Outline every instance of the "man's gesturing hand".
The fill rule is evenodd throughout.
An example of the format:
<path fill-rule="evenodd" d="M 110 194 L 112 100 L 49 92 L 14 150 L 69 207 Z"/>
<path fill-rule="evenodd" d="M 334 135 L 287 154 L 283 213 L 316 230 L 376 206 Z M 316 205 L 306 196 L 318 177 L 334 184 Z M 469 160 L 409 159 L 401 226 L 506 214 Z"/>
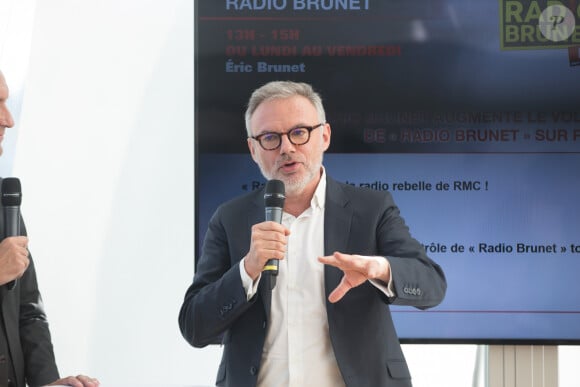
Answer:
<path fill-rule="evenodd" d="M 387 284 L 390 278 L 390 266 L 387 260 L 382 257 L 370 257 L 357 255 L 344 254 L 336 251 L 333 255 L 320 257 L 318 258 L 319 262 L 336 267 L 343 271 L 344 275 L 339 284 L 329 296 L 329 301 L 334 303 L 340 300 L 349 290 L 362 284 L 367 280 L 374 279 L 379 280 Z"/>

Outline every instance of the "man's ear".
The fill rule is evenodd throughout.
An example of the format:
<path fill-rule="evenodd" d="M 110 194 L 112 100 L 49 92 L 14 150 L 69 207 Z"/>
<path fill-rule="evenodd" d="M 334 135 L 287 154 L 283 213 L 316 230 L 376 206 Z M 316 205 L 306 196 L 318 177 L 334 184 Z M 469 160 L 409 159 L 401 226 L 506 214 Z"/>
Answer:
<path fill-rule="evenodd" d="M 256 162 L 257 162 L 255 152 L 255 147 L 254 149 L 255 144 L 253 140 L 250 138 L 248 138 L 247 141 L 248 146 L 252 159 Z"/>
<path fill-rule="evenodd" d="M 326 123 L 325 123 L 322 130 L 323 130 L 323 150 L 325 151 L 329 148 L 330 144 L 331 134 L 331 129 L 330 124 Z"/>

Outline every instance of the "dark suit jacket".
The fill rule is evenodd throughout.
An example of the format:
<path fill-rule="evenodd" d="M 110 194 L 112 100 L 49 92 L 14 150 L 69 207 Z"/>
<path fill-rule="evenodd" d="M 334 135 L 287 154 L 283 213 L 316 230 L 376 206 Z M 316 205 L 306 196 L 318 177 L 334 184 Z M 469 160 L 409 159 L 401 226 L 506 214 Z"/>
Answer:
<path fill-rule="evenodd" d="M 22 277 L 16 281 L 16 286 L 10 291 L 6 285 L 0 287 L 1 316 L 4 322 L 8 338 L 0 331 L 0 339 L 7 341 L 16 375 L 16 382 L 18 387 L 28 385 L 33 387 L 47 384 L 53 382 L 59 378 L 54 356 L 48 324 L 38 287 L 34 264 L 30 256 L 30 265 Z M 0 237 L 4 237 L 4 217 L 2 205 L 0 208 Z M 25 228 L 21 218 L 21 229 L 26 236 Z M 0 386 L 4 386 L 6 381 L 0 380 Z"/>
<path fill-rule="evenodd" d="M 410 305 L 420 308 L 432 307 L 442 302 L 446 289 L 446 281 L 441 268 L 427 257 L 421 244 L 412 238 L 389 193 L 352 187 L 327 178 L 324 241 L 325 254 L 329 255 L 336 251 L 352 254 L 387 256 L 391 265 L 396 297 L 390 299 L 368 282 L 349 291 L 342 300 L 334 304 L 326 301 L 330 338 L 340 371 L 348 387 L 399 387 L 411 385 L 409 373 L 392 320 L 388 304 Z M 187 291 L 179 316 L 180 329 L 186 340 L 195 347 L 202 347 L 215 342 L 222 334 L 224 349 L 217 379 L 217 386 L 255 386 L 267 327 L 269 308 L 266 289 L 261 281 L 257 295 L 247 302 L 239 272 L 239 262 L 249 250 L 251 226 L 264 220 L 263 190 L 233 200 L 220 206 L 210 221 L 193 283 Z M 325 266 L 325 287 L 327 296 L 338 285 L 343 273 L 334 267 Z"/>

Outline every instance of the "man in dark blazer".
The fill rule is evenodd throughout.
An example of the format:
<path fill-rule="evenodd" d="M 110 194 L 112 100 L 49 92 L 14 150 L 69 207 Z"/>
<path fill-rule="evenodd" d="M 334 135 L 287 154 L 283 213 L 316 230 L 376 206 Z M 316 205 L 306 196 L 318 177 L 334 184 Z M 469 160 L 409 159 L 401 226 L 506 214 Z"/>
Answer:
<path fill-rule="evenodd" d="M 97 387 L 100 383 L 95 379 L 83 375 L 60 378 L 55 361 L 49 328 L 38 287 L 34 264 L 28 250 L 28 240 L 24 224 L 20 216 L 20 229 L 22 236 L 5 237 L 4 210 L 0 205 L 0 278 L 0 387 L 23 387 L 27 385 L 31 387 L 50 385 L 67 385 L 77 387 Z M 2 142 L 7 128 L 13 127 L 14 122 L 6 104 L 9 94 L 8 88 L 2 72 L 0 72 L 0 156 L 2 152 Z"/>
<path fill-rule="evenodd" d="M 250 193 L 221 205 L 210 221 L 192 285 L 188 288 L 179 316 L 179 325 L 184 338 L 195 347 L 202 347 L 221 339 L 224 349 L 216 384 L 220 386 L 309 386 L 396 387 L 411 386 L 411 379 L 391 317 L 389 304 L 409 305 L 424 309 L 441 303 L 446 290 L 446 281 L 441 268 L 426 256 L 424 249 L 411 235 L 389 193 L 363 189 L 340 183 L 327 176 L 322 164 L 323 155 L 330 143 L 330 130 L 319 95 L 307 84 L 290 82 L 271 82 L 253 92 L 246 113 L 246 124 L 250 153 L 266 178 L 282 180 L 287 188 L 282 224 L 264 221 L 264 190 Z M 261 270 L 271 257 L 280 260 L 279 281 L 271 291 Z"/>

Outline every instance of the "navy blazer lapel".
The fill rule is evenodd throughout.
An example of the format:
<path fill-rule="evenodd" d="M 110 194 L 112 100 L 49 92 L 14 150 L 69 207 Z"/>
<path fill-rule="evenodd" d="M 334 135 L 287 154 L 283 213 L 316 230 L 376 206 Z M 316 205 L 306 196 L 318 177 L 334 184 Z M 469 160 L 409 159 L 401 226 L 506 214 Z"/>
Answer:
<path fill-rule="evenodd" d="M 340 185 L 330 177 L 327 177 L 324 228 L 324 255 L 330 255 L 337 251 L 347 253 L 348 251 L 348 241 L 351 230 L 352 215 L 353 213 L 352 209 L 349 205 L 349 199 Z M 342 279 L 342 271 L 326 264 L 325 269 L 325 288 L 327 297 Z"/>
<path fill-rule="evenodd" d="M 251 230 L 252 226 L 265 220 L 265 215 L 263 193 L 263 189 L 256 193 L 256 194 L 251 202 L 251 208 L 248 208 L 247 226 L 248 233 L 251 237 Z"/>

